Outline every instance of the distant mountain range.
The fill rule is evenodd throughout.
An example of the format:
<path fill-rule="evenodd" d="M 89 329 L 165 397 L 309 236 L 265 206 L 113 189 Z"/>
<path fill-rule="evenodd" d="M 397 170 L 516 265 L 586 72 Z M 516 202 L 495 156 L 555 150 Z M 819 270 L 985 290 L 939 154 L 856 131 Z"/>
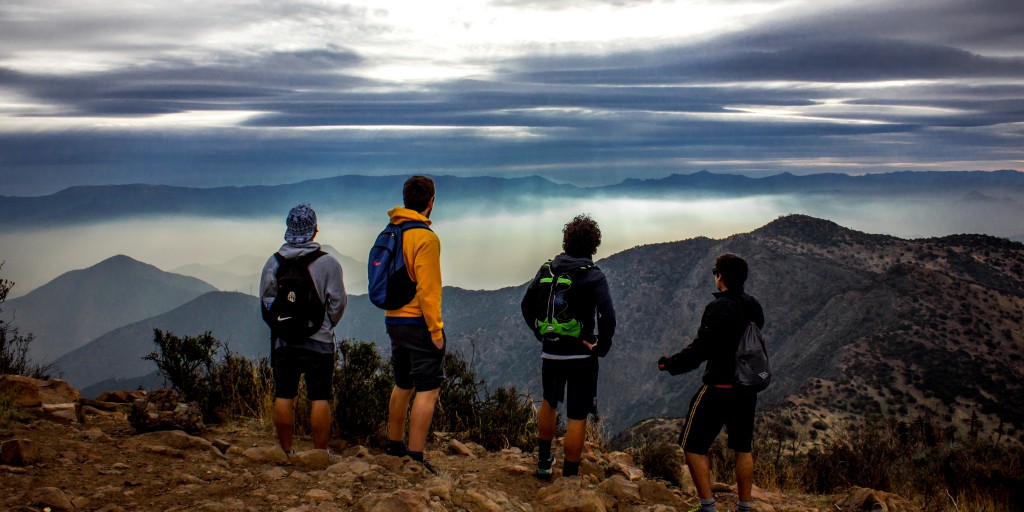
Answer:
<path fill-rule="evenodd" d="M 88 268 L 70 271 L 23 296 L 7 301 L 3 314 L 11 318 L 23 333 L 32 333 L 36 339 L 30 346 L 30 357 L 36 361 L 50 361 L 86 343 L 109 330 L 165 312 L 192 300 L 201 295 L 216 290 L 213 286 L 194 278 L 165 272 L 153 266 L 119 254 Z"/>
<path fill-rule="evenodd" d="M 263 256 L 241 255 L 221 264 L 207 265 L 194 263 L 174 268 L 171 272 L 194 277 L 213 285 L 221 291 L 236 291 L 258 296 L 259 292 L 260 273 L 270 255 Z M 367 263 L 342 254 L 330 245 L 324 245 L 323 249 L 340 261 L 344 270 L 344 280 L 347 292 L 355 294 L 366 293 L 367 287 L 367 280 L 364 268 Z"/>
<path fill-rule="evenodd" d="M 919 415 L 946 419 L 964 430 L 971 415 L 1019 440 L 1024 428 L 1024 330 L 1024 244 L 978 234 L 914 240 L 861 233 L 812 216 L 784 216 L 756 230 L 719 240 L 704 238 L 639 246 L 598 261 L 608 277 L 619 321 L 615 344 L 602 363 L 599 390 L 599 411 L 612 433 L 648 417 L 681 416 L 692 392 L 699 386 L 700 371 L 674 378 L 656 371 L 656 358 L 678 351 L 693 338 L 703 309 L 714 290 L 710 271 L 715 255 L 733 251 L 750 261 L 751 276 L 746 289 L 766 307 L 766 332 L 776 374 L 774 384 L 759 397 L 761 405 L 788 408 L 791 418 L 854 418 L 869 414 L 908 418 Z M 137 376 L 150 372 L 138 358 L 152 348 L 152 326 L 184 334 L 212 330 L 240 353 L 257 354 L 266 338 L 255 297 L 211 292 L 174 311 L 111 331 L 58 362 L 79 383 Z M 489 291 L 444 288 L 445 329 L 453 349 L 463 353 L 490 387 L 513 384 L 539 399 L 539 346 L 524 326 L 518 309 L 525 285 Z M 386 355 L 388 348 L 382 313 L 363 296 L 353 296 L 338 331 L 339 337 L 374 341 Z M 108 355 L 124 352 L 114 364 Z M 53 309 L 53 322 L 62 317 Z"/>
<path fill-rule="evenodd" d="M 972 192 L 1010 201 L 1019 209 L 1024 203 L 1024 172 L 1008 171 L 902 172 L 856 176 L 833 173 L 798 176 L 787 173 L 761 178 L 703 172 L 649 180 L 629 179 L 614 185 L 587 188 L 555 183 L 540 177 L 510 178 L 437 176 L 438 193 L 448 209 L 469 211 L 479 207 L 504 208 L 511 212 L 528 207 L 539 198 L 664 197 L 695 196 L 744 196 L 774 194 L 806 194 L 884 197 L 921 197 L 959 199 Z M 64 225 L 147 216 L 184 215 L 248 218 L 276 215 L 302 201 L 359 219 L 378 219 L 382 213 L 399 202 L 404 176 L 339 176 L 284 185 L 207 188 L 195 188 L 149 185 L 74 186 L 51 195 L 31 197 L 0 196 L 0 226 L 10 229 Z"/>

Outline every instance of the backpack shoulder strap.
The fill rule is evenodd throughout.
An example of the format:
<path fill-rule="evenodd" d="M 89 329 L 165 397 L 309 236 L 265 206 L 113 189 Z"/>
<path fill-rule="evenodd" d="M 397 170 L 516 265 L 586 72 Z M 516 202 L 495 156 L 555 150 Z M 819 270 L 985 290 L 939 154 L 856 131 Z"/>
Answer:
<path fill-rule="evenodd" d="M 409 229 L 427 229 L 428 231 L 432 231 L 428 225 L 424 222 L 420 221 L 407 221 L 399 224 L 395 224 L 399 230 L 403 232 Z"/>

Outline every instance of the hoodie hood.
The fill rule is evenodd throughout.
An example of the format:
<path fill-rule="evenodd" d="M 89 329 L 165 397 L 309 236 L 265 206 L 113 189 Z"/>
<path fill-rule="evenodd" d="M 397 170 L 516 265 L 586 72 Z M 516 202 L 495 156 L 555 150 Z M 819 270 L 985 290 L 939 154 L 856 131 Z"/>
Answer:
<path fill-rule="evenodd" d="M 552 271 L 558 273 L 588 265 L 593 265 L 593 262 L 591 258 L 584 258 L 572 256 L 565 253 L 561 253 L 553 259 L 551 265 Z"/>
<path fill-rule="evenodd" d="M 431 220 L 420 213 L 404 207 L 396 207 L 388 212 L 391 224 L 400 224 L 409 221 L 418 221 L 426 223 L 428 226 L 431 225 Z"/>
<path fill-rule="evenodd" d="M 286 243 L 277 251 L 286 259 L 293 259 L 298 258 L 322 248 L 318 242 L 310 241 L 303 243 L 296 244 Z"/>

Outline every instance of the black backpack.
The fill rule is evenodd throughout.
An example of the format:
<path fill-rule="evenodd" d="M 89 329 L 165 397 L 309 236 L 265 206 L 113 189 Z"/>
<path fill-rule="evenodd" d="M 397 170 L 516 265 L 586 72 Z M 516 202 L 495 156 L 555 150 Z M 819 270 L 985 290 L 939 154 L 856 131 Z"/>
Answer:
<path fill-rule="evenodd" d="M 270 308 L 262 308 L 263 318 L 270 328 L 273 337 L 289 343 L 300 343 L 308 339 L 319 330 L 324 321 L 325 307 L 317 291 L 308 266 L 326 253 L 319 249 L 298 258 L 287 259 L 278 253 L 274 254 L 279 266 L 275 274 L 277 283 L 277 294 Z"/>
<path fill-rule="evenodd" d="M 571 306 L 575 292 L 573 288 L 575 278 L 581 273 L 596 267 L 592 264 L 572 268 L 557 274 L 553 271 L 550 260 L 542 266 L 541 275 L 535 290 L 534 325 L 542 339 L 552 341 L 558 340 L 563 336 L 579 338 L 582 330 L 582 323 L 572 315 L 573 311 Z"/>
<path fill-rule="evenodd" d="M 754 321 L 748 321 L 737 347 L 735 361 L 734 385 L 750 391 L 759 392 L 767 388 L 771 381 L 772 373 L 764 338 L 760 329 Z M 746 317 L 741 303 L 741 314 Z"/>

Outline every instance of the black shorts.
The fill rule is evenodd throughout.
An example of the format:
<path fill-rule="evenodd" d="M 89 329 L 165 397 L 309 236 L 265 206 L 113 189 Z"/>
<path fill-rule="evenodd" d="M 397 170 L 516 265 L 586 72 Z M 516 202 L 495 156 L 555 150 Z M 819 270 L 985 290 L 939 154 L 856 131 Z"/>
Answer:
<path fill-rule="evenodd" d="M 542 358 L 542 375 L 543 397 L 554 409 L 562 401 L 567 389 L 566 414 L 569 419 L 576 420 L 585 420 L 589 414 L 597 412 L 596 405 L 597 386 L 599 367 L 597 357 L 589 357 L 581 359 L 571 359 L 563 360 Z"/>
<path fill-rule="evenodd" d="M 757 401 L 757 393 L 731 388 L 721 388 L 705 385 L 698 390 L 691 400 L 688 415 L 678 442 L 683 446 L 684 451 L 705 456 L 724 425 L 728 433 L 728 447 L 737 452 L 750 453 L 752 449 L 754 418 Z"/>
<path fill-rule="evenodd" d="M 275 398 L 294 399 L 298 394 L 299 379 L 304 373 L 308 400 L 330 400 L 332 396 L 332 382 L 335 366 L 335 354 L 326 354 L 298 348 L 282 347 L 274 350 L 273 357 L 273 371 L 275 383 Z"/>
<path fill-rule="evenodd" d="M 438 389 L 445 380 L 444 359 L 447 343 L 439 350 L 434 344 L 429 331 L 425 325 L 387 324 L 386 329 L 391 341 L 392 354 L 391 361 L 394 373 L 395 384 L 398 388 L 406 390 L 413 389 L 424 392 Z"/>

